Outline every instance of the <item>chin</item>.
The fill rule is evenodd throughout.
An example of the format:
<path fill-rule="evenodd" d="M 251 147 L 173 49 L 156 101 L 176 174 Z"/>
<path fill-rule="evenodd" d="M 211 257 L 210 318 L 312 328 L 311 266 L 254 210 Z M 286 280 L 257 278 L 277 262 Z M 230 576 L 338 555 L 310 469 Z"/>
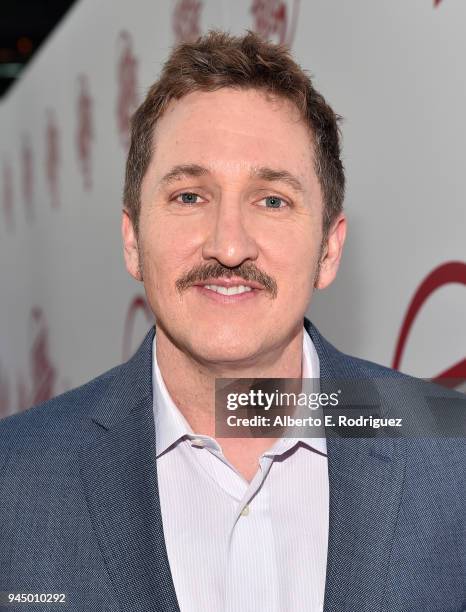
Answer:
<path fill-rule="evenodd" d="M 257 336 L 252 331 L 248 333 L 245 331 L 239 334 L 236 329 L 230 333 L 218 334 L 213 329 L 205 334 L 196 334 L 196 337 L 191 338 L 190 342 L 193 354 L 197 355 L 200 360 L 215 364 L 219 364 L 223 362 L 232 364 L 235 362 L 239 363 L 247 361 L 257 355 L 261 348 L 262 344 Z"/>

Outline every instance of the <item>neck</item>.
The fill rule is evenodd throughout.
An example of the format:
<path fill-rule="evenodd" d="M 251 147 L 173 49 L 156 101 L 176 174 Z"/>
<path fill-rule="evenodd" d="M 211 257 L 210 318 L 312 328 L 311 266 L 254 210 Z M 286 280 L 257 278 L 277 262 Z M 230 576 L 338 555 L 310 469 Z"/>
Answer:
<path fill-rule="evenodd" d="M 215 427 L 214 403 L 216 378 L 302 378 L 302 368 L 303 326 L 301 325 L 284 343 L 258 356 L 253 363 L 245 363 L 227 364 L 206 362 L 192 354 L 182 350 L 174 344 L 159 325 L 156 330 L 156 355 L 159 368 L 168 391 L 175 404 L 186 419 L 195 433 L 214 437 Z"/>

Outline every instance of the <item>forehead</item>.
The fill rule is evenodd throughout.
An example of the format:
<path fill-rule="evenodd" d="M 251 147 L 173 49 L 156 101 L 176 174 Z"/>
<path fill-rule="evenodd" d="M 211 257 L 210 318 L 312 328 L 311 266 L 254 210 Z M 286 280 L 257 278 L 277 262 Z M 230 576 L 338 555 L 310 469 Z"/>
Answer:
<path fill-rule="evenodd" d="M 241 90 L 230 88 L 225 88 L 212 92 L 193 92 L 178 100 L 171 101 L 165 112 L 157 122 L 154 133 L 154 152 L 144 182 L 155 185 L 172 166 L 182 164 L 197 164 L 207 167 L 220 178 L 238 179 L 251 174 L 251 169 L 259 166 L 278 167 L 299 176 L 303 183 L 315 179 L 313 168 L 313 145 L 310 130 L 301 118 L 298 109 L 290 100 L 271 96 L 265 92 L 255 89 Z"/>

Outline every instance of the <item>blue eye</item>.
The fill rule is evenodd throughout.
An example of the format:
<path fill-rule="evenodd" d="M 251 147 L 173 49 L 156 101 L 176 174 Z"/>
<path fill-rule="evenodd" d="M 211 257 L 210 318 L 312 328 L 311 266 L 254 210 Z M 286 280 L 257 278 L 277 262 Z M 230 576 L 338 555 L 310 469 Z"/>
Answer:
<path fill-rule="evenodd" d="M 286 205 L 286 202 L 281 198 L 277 196 L 267 196 L 265 199 L 266 203 L 265 207 L 268 208 L 280 208 L 284 207 L 281 205 Z"/>
<path fill-rule="evenodd" d="M 200 198 L 197 194 L 190 192 L 183 192 L 177 196 L 177 198 L 181 197 L 184 204 L 196 204 L 197 202 L 196 198 Z"/>

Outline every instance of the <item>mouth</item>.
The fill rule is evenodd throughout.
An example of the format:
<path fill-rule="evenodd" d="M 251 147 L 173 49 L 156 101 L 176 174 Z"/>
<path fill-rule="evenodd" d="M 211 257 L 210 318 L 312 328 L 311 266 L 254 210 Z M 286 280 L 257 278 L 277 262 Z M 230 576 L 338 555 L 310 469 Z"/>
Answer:
<path fill-rule="evenodd" d="M 241 278 L 218 278 L 214 279 L 209 279 L 195 284 L 192 286 L 204 296 L 219 303 L 233 303 L 257 297 L 263 291 L 264 287 L 259 283 L 252 281 L 246 281 Z"/>

